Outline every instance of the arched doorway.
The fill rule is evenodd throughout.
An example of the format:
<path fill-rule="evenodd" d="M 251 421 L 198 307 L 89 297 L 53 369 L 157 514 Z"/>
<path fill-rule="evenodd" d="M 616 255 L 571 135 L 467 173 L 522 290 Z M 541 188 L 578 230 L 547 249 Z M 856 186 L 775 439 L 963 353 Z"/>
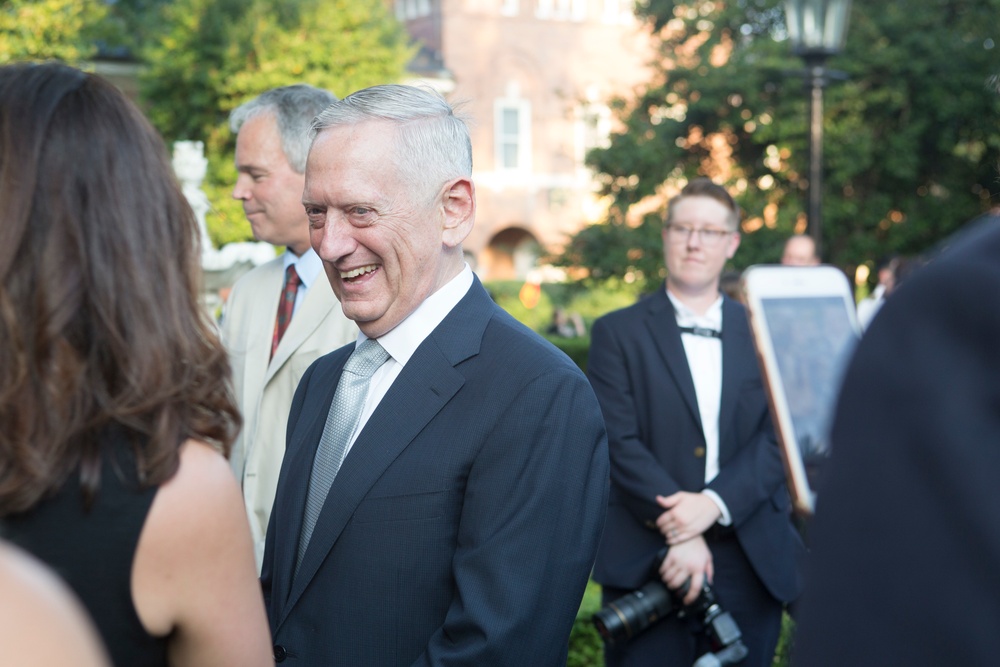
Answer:
<path fill-rule="evenodd" d="M 536 267 L 539 258 L 542 254 L 542 248 L 535 236 L 527 230 L 517 227 L 508 227 L 495 234 L 479 255 L 479 274 L 485 280 L 524 280 L 529 272 Z"/>

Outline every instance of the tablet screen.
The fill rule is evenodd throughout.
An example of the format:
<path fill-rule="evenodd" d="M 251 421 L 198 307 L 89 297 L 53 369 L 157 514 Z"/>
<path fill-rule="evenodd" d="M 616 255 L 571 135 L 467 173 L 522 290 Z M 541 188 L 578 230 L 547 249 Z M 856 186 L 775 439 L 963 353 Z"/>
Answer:
<path fill-rule="evenodd" d="M 760 301 L 769 332 L 783 392 L 797 443 L 807 470 L 830 454 L 829 429 L 843 374 L 857 338 L 844 299 L 836 296 L 815 296 L 811 297 L 767 297 Z"/>

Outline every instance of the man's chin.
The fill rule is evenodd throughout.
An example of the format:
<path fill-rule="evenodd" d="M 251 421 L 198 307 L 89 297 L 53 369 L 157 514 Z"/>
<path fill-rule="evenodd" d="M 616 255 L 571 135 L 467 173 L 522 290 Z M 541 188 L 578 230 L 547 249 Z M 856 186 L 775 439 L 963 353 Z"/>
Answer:
<path fill-rule="evenodd" d="M 349 300 L 345 301 L 340 294 L 336 295 L 340 301 L 344 316 L 353 321 L 363 330 L 366 325 L 374 324 L 380 319 L 379 315 L 372 312 L 370 308 L 366 307 L 369 304 L 360 304 Z"/>
<path fill-rule="evenodd" d="M 256 241 L 270 243 L 272 242 L 268 239 L 267 228 L 258 212 L 245 215 L 250 225 L 253 236 Z"/>

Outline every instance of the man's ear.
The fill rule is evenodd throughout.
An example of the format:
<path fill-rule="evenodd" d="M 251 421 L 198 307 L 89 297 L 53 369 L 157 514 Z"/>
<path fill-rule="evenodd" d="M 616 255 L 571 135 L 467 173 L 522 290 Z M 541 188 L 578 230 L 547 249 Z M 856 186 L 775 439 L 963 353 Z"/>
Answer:
<path fill-rule="evenodd" d="M 442 239 L 445 246 L 452 248 L 459 246 L 471 232 L 474 224 L 476 210 L 475 187 L 470 178 L 459 178 L 445 186 L 442 196 L 442 203 L 444 218 Z"/>
<path fill-rule="evenodd" d="M 731 238 L 728 243 L 728 246 L 726 254 L 727 259 L 732 259 L 734 255 L 740 244 L 741 236 L 739 232 L 736 232 Z"/>

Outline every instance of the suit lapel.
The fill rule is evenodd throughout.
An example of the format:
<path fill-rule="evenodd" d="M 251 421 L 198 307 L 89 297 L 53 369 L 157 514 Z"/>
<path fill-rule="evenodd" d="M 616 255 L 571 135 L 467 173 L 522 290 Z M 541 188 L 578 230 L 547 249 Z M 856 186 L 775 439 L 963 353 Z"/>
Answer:
<path fill-rule="evenodd" d="M 674 308 L 662 287 L 657 293 L 649 298 L 648 316 L 646 322 L 652 332 L 655 345 L 664 359 L 667 369 L 683 398 L 684 402 L 696 424 L 701 426 L 701 422 L 693 380 L 677 324 Z"/>
<path fill-rule="evenodd" d="M 295 313 L 267 368 L 263 382 L 266 384 L 302 344 L 321 324 L 334 306 L 338 303 L 326 280 L 326 274 L 321 272 L 314 283 L 307 291 L 302 303 Z M 269 336 L 273 335 L 273 317 L 271 328 L 268 333 Z M 275 304 L 275 314 L 277 311 L 277 304 Z"/>
<path fill-rule="evenodd" d="M 256 416 L 257 406 L 262 394 L 261 389 L 264 385 L 269 374 L 269 353 L 282 286 L 283 264 L 280 257 L 268 264 L 267 272 L 263 273 L 255 286 L 249 286 L 255 290 L 259 289 L 265 303 L 259 307 L 251 307 L 249 320 L 247 324 L 245 377 L 243 384 L 244 394 L 241 405 L 245 406 L 253 406 L 253 416 Z M 249 413 L 246 420 L 248 426 L 251 420 Z"/>
<path fill-rule="evenodd" d="M 416 360 L 416 354 L 394 383 L 364 428 L 344 460 L 321 511 L 298 574 L 291 583 L 290 593 L 284 610 L 287 615 L 314 576 L 361 501 L 383 473 L 424 427 L 456 393 L 464 382 L 463 376 L 452 368 L 440 355 L 421 355 L 421 373 L 406 372 Z M 298 512 L 292 541 L 297 544 L 302 512 Z M 301 500 L 296 505 L 304 507 L 306 493 L 300 492 Z M 294 563 L 294 549 L 289 562 Z"/>
<path fill-rule="evenodd" d="M 272 606 L 282 610 L 291 587 L 309 479 L 315 454 L 342 370 L 353 348 L 340 352 L 340 358 L 335 360 L 322 376 L 310 379 L 309 390 L 319 394 L 306 401 L 303 412 L 302 428 L 296 427 L 286 449 L 286 459 L 283 463 L 276 496 L 276 510 L 280 509 L 280 517 L 275 523 L 275 552 L 272 590 L 277 593 L 272 601 Z M 277 510 L 272 517 L 273 522 L 278 514 Z"/>
<path fill-rule="evenodd" d="M 300 483 L 288 491 L 292 516 L 288 517 L 282 572 L 289 583 L 289 594 L 278 620 L 278 628 L 306 589 L 361 502 L 383 473 L 463 386 L 466 378 L 454 367 L 460 362 L 478 353 L 486 326 L 495 306 L 476 278 L 469 292 L 420 346 L 400 373 L 363 429 L 343 462 L 322 509 L 298 574 L 291 580 L 306 494 L 305 484 Z M 319 423 L 307 429 L 308 446 L 299 447 L 294 466 L 294 479 L 309 479 L 314 454 L 333 395 L 332 391 L 323 402 L 325 409 Z M 343 365 L 342 361 L 331 384 L 336 387 Z"/>
<path fill-rule="evenodd" d="M 723 302 L 722 353 L 722 389 L 720 402 L 719 433 L 720 461 L 724 461 L 734 453 L 735 443 L 731 437 L 737 403 L 747 375 L 746 361 L 747 357 L 746 351 L 747 345 L 751 345 L 743 306 L 725 297 Z"/>

